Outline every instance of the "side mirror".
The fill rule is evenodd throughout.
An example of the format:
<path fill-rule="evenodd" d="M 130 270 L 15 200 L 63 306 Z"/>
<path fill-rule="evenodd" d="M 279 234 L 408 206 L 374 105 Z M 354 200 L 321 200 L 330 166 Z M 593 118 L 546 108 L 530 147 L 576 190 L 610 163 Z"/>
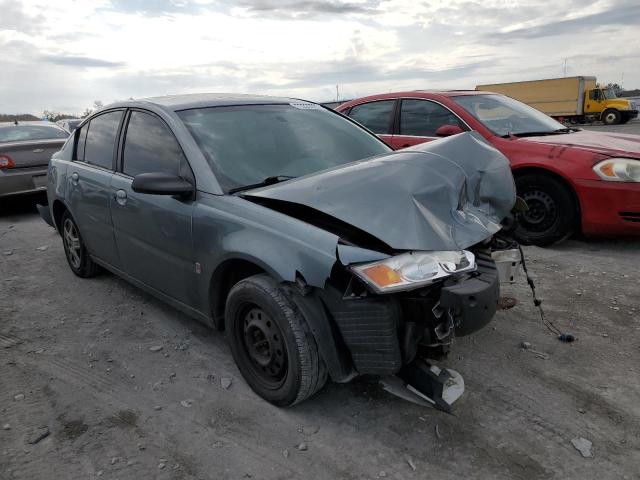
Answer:
<path fill-rule="evenodd" d="M 143 173 L 135 176 L 132 183 L 131 187 L 133 191 L 140 193 L 159 195 L 186 196 L 192 195 L 194 191 L 194 186 L 190 183 L 177 175 L 159 173 Z"/>
<path fill-rule="evenodd" d="M 464 131 L 457 125 L 446 124 L 439 127 L 435 132 L 436 136 L 441 137 L 445 137 L 458 134 Z"/>

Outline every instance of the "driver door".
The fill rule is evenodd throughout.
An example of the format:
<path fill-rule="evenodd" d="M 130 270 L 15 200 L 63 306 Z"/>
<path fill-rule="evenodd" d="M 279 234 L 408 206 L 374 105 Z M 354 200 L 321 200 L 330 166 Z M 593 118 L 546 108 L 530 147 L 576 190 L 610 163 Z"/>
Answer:
<path fill-rule="evenodd" d="M 157 195 L 134 192 L 131 187 L 133 179 L 137 174 L 157 172 L 179 174 L 194 184 L 193 176 L 183 153 L 173 133 L 161 119 L 152 113 L 140 110 L 131 110 L 127 117 L 120 165 L 111 182 L 111 212 L 117 246 L 123 271 L 135 279 L 187 305 L 193 304 L 188 299 L 194 295 L 196 276 L 193 255 L 191 220 L 194 206 L 194 199 L 186 199 L 165 195 Z"/>
<path fill-rule="evenodd" d="M 448 125 L 458 126 L 463 130 L 469 130 L 449 109 L 435 102 L 422 99 L 403 99 L 400 106 L 399 121 L 399 133 L 392 136 L 391 145 L 395 150 L 438 139 L 436 132 L 441 126 Z"/>

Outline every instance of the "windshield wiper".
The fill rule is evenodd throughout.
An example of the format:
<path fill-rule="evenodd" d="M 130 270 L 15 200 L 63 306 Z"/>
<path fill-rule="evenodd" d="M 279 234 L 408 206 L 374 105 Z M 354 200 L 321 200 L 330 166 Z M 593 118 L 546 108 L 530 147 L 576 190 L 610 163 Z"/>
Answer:
<path fill-rule="evenodd" d="M 503 138 L 509 138 L 513 136 L 518 137 L 542 136 L 549 135 L 553 135 L 571 133 L 578 131 L 580 129 L 570 128 L 560 128 L 555 130 L 547 131 L 539 131 L 523 132 L 511 133 L 511 132 L 501 136 Z"/>
<path fill-rule="evenodd" d="M 228 192 L 230 194 L 247 190 L 258 188 L 275 184 L 291 179 L 296 178 L 295 176 L 276 175 L 278 176 L 271 176 L 266 178 L 262 181 L 257 183 L 236 187 L 229 189 Z"/>

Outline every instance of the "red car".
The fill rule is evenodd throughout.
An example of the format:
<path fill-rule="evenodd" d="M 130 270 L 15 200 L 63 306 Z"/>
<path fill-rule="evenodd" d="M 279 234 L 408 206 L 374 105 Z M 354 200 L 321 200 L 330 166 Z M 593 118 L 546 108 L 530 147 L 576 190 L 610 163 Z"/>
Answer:
<path fill-rule="evenodd" d="M 547 246 L 579 230 L 588 235 L 640 235 L 640 136 L 616 133 L 607 133 L 568 128 L 529 106 L 503 95 L 477 91 L 413 91 L 383 94 L 356 99 L 340 105 L 336 109 L 374 132 L 395 150 L 469 130 L 475 130 L 510 160 L 519 195 L 527 202 L 529 209 L 520 215 L 516 232 L 521 242 Z"/>

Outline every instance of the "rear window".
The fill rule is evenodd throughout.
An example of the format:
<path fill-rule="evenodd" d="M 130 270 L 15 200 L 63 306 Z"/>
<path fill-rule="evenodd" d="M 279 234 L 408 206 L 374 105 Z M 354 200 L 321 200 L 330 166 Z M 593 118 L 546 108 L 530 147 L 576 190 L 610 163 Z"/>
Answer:
<path fill-rule="evenodd" d="M 4 126 L 0 128 L 0 142 L 10 142 L 36 140 L 57 139 L 66 139 L 69 134 L 61 128 L 53 125 L 19 125 Z"/>
<path fill-rule="evenodd" d="M 291 104 L 235 106 L 231 107 L 214 107 L 186 110 L 178 113 L 194 138 L 215 174 L 223 189 L 227 190 L 261 182 L 268 177 L 276 176 L 297 177 L 388 152 L 389 148 L 375 136 L 336 113 L 314 104 L 305 102 L 292 102 Z"/>

